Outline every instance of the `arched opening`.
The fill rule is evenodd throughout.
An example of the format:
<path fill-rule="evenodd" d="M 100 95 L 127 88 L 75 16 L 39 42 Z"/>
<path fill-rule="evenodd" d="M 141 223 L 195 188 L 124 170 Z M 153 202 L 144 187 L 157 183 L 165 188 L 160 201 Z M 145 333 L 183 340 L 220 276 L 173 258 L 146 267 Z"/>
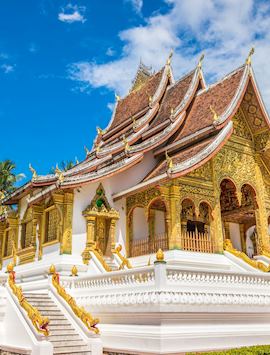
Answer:
<path fill-rule="evenodd" d="M 201 202 L 199 205 L 199 210 L 198 215 L 196 215 L 195 208 L 193 201 L 189 199 L 182 200 L 181 224 L 182 244 L 182 248 L 185 250 L 200 252 L 214 253 L 214 245 L 212 241 L 210 232 L 211 210 L 210 206 L 205 202 Z"/>
<path fill-rule="evenodd" d="M 164 250 L 168 250 L 168 238 L 166 218 L 166 205 L 162 199 L 159 198 L 152 201 L 147 208 L 142 207 L 138 206 L 133 209 L 130 214 L 129 219 L 130 252 L 130 256 L 136 256 L 143 255 L 156 252 L 160 248 Z"/>
<path fill-rule="evenodd" d="M 255 190 L 248 184 L 244 184 L 241 189 L 241 194 L 237 200 L 236 188 L 232 181 L 228 179 L 224 179 L 220 184 L 221 192 L 220 198 L 221 212 L 223 227 L 224 238 L 230 239 L 232 243 L 233 247 L 248 254 L 252 258 L 257 252 L 257 246 L 256 219 L 255 212 L 257 208 L 256 195 Z"/>

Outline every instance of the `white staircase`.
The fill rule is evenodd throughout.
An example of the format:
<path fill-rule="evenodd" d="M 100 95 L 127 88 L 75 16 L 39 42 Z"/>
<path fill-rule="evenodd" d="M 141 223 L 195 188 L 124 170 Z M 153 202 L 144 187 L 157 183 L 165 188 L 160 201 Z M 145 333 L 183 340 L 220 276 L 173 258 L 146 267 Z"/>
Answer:
<path fill-rule="evenodd" d="M 103 258 L 106 263 L 111 269 L 113 271 L 115 271 L 119 269 L 119 264 L 118 266 L 114 258 L 109 256 L 103 256 Z"/>
<path fill-rule="evenodd" d="M 27 300 L 35 307 L 39 310 L 42 315 L 47 317 L 50 319 L 49 328 L 50 335 L 49 335 L 48 339 L 52 344 L 54 349 L 53 354 L 70 355 L 72 354 L 77 355 L 90 355 L 91 351 L 89 350 L 88 346 L 72 326 L 66 317 L 47 293 L 25 293 L 24 294 Z"/>

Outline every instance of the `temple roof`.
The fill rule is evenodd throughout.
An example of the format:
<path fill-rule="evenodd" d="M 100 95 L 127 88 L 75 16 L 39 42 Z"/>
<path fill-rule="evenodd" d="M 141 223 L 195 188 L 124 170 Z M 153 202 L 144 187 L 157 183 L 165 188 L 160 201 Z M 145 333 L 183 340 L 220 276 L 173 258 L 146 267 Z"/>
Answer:
<path fill-rule="evenodd" d="M 143 185 L 159 179 L 171 178 L 182 175 L 202 164 L 213 156 L 223 145 L 232 133 L 232 124 L 231 119 L 243 101 L 245 111 L 250 111 L 248 102 L 257 104 L 256 114 L 250 115 L 250 120 L 256 124 L 263 121 L 264 127 L 269 127 L 269 119 L 259 93 L 250 63 L 244 65 L 227 75 L 221 80 L 210 86 L 206 86 L 200 64 L 193 70 L 175 82 L 172 73 L 169 60 L 161 70 L 154 74 L 145 74 L 144 80 L 123 99 L 118 99 L 111 121 L 105 131 L 99 130 L 92 150 L 87 153 L 86 159 L 64 173 L 37 177 L 27 184 L 24 192 L 37 187 L 44 187 L 39 197 L 56 188 L 71 188 L 109 177 L 129 168 L 142 160 L 146 152 L 152 150 L 156 159 L 156 167 L 142 180 Z M 12 196 L 6 198 L 5 203 L 15 203 L 22 195 L 22 190 L 18 189 Z M 35 202 L 37 194 L 30 199 Z"/>

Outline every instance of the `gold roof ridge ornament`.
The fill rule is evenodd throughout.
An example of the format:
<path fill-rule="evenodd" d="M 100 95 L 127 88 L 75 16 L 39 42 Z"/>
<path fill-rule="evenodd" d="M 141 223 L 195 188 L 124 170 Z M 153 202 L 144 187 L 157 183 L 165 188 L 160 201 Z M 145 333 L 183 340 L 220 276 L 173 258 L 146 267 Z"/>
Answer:
<path fill-rule="evenodd" d="M 32 173 L 32 179 L 33 181 L 37 179 L 38 176 L 36 171 L 32 166 L 30 162 L 29 164 L 29 169 Z"/>
<path fill-rule="evenodd" d="M 256 48 L 252 47 L 249 52 L 248 56 L 246 60 L 246 65 L 249 65 L 250 67 L 251 63 L 251 58 L 254 53 L 255 53 L 255 49 Z"/>
<path fill-rule="evenodd" d="M 211 113 L 212 111 L 213 117 L 213 121 L 216 122 L 219 118 L 219 116 L 215 110 L 212 105 L 209 106 Z"/>
<path fill-rule="evenodd" d="M 115 93 L 115 98 L 118 103 L 121 99 L 121 97 Z"/>
<path fill-rule="evenodd" d="M 197 66 L 198 69 L 201 69 L 202 68 L 202 64 L 205 57 L 205 55 L 206 54 L 202 53 L 199 59 Z"/>
<path fill-rule="evenodd" d="M 55 173 L 56 177 L 57 176 L 60 183 L 64 181 L 64 177 L 63 172 L 60 168 L 59 170 L 58 164 L 56 164 Z"/>
<path fill-rule="evenodd" d="M 101 128 L 97 126 L 96 128 L 98 136 L 101 136 L 105 134 L 105 131 L 101 129 Z"/>
<path fill-rule="evenodd" d="M 169 65 L 171 64 L 171 61 L 174 51 L 172 48 L 167 59 L 166 64 Z"/>
<path fill-rule="evenodd" d="M 125 152 L 131 151 L 130 150 L 130 146 L 126 137 L 124 135 L 123 140 L 123 141 Z"/>
<path fill-rule="evenodd" d="M 80 163 L 77 157 L 75 157 L 75 161 L 77 165 L 78 164 Z"/>
<path fill-rule="evenodd" d="M 172 158 L 169 156 L 167 151 L 166 149 L 165 155 L 168 169 L 170 170 L 173 169 L 174 166 Z"/>
<path fill-rule="evenodd" d="M 86 155 L 87 157 L 90 153 L 89 148 L 88 150 L 87 146 L 84 146 L 84 149 L 86 153 Z"/>

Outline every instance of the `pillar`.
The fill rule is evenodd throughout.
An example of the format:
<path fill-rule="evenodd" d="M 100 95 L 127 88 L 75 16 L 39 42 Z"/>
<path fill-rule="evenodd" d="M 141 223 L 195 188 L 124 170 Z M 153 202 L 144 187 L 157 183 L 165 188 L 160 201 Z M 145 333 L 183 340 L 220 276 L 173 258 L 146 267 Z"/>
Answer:
<path fill-rule="evenodd" d="M 87 235 L 86 246 L 82 254 L 83 260 L 83 262 L 87 265 L 88 265 L 90 258 L 91 260 L 90 249 L 93 248 L 95 245 L 95 230 L 96 216 L 86 216 L 86 223 Z"/>
<path fill-rule="evenodd" d="M 109 237 L 109 238 L 111 245 L 111 250 L 114 250 L 115 249 L 116 241 L 115 239 L 116 235 L 116 219 L 114 218 L 112 218 L 110 222 Z"/>
<path fill-rule="evenodd" d="M 176 184 L 173 183 L 170 187 L 169 194 L 170 217 L 169 239 L 169 249 L 172 249 L 177 248 L 181 249 L 181 218 L 180 213 L 181 215 L 180 193 L 180 187 Z"/>
<path fill-rule="evenodd" d="M 245 230 L 245 225 L 243 224 L 239 224 L 240 233 L 241 243 L 241 247 L 243 252 L 246 253 L 246 245 Z"/>
<path fill-rule="evenodd" d="M 73 193 L 71 192 L 67 192 L 64 194 L 63 215 L 63 234 L 61 240 L 61 248 L 60 250 L 61 254 L 72 254 L 72 226 L 73 206 Z"/>

